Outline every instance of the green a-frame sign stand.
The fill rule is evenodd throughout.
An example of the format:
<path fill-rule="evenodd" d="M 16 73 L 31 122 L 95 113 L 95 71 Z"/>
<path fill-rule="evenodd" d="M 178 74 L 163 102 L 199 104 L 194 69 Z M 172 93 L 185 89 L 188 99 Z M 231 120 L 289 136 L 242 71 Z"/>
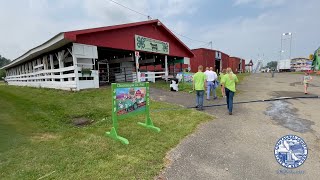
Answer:
<path fill-rule="evenodd" d="M 110 132 L 106 132 L 106 136 L 110 137 L 123 143 L 124 144 L 128 145 L 129 143 L 128 139 L 125 138 L 118 135 L 118 121 L 119 119 L 123 119 L 131 115 L 131 116 L 135 114 L 145 114 L 146 118 L 144 123 L 140 122 L 138 122 L 138 124 L 148 129 L 150 129 L 157 132 L 160 132 L 160 128 L 156 127 L 153 123 L 150 116 L 150 100 L 149 95 L 150 97 L 149 90 L 149 83 L 147 82 L 137 82 L 133 83 L 112 83 L 112 115 L 113 127 L 112 127 Z M 118 109 L 117 96 L 116 92 L 117 88 L 122 88 L 126 89 L 131 88 L 145 88 L 145 93 L 144 97 L 145 101 L 145 109 L 141 111 L 139 108 L 126 114 L 122 115 L 118 115 Z"/>

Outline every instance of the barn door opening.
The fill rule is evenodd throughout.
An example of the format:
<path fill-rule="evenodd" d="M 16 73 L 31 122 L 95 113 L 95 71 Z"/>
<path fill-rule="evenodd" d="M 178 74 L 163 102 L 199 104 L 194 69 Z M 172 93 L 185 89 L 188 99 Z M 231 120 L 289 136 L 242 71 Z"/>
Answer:
<path fill-rule="evenodd" d="M 215 63 L 215 71 L 218 75 L 220 73 L 221 61 L 222 60 L 217 60 L 216 58 Z"/>

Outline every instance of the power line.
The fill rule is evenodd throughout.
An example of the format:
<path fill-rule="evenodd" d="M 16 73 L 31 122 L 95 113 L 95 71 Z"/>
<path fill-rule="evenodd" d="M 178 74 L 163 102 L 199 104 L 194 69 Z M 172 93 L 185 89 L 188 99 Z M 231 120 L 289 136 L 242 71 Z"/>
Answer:
<path fill-rule="evenodd" d="M 109 0 L 109 1 L 114 3 L 120 6 L 136 13 L 146 17 L 149 19 L 152 19 L 151 16 L 145 14 L 137 11 L 128 7 L 117 2 L 113 0 Z M 204 43 L 210 43 L 212 42 L 207 42 L 199 40 L 196 40 L 188 37 L 184 35 L 178 33 L 172 30 L 171 31 L 180 36 L 190 40 L 193 41 Z"/>
<path fill-rule="evenodd" d="M 111 0 L 108 0 L 122 7 L 132 11 L 139 14 L 148 18 L 148 19 L 151 18 L 150 16 L 142 13 L 130 8 L 115 1 Z"/>
<path fill-rule="evenodd" d="M 202 43 L 211 43 L 209 42 L 202 41 L 200 40 L 196 40 L 188 37 L 184 35 L 178 33 L 172 30 L 171 31 L 180 36 L 190 40 L 193 41 L 199 42 Z"/>
<path fill-rule="evenodd" d="M 211 42 L 206 42 L 208 43 L 198 45 L 196 46 L 192 46 L 192 49 L 204 47 L 206 48 L 210 48 Z"/>

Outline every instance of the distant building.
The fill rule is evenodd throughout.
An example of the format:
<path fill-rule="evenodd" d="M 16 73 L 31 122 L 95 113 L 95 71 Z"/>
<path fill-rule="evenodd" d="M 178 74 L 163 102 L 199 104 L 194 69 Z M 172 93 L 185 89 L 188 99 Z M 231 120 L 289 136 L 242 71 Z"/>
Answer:
<path fill-rule="evenodd" d="M 251 73 L 253 69 L 252 66 L 253 68 L 253 64 L 254 65 L 252 60 L 249 60 L 251 61 L 247 64 L 245 64 L 245 67 L 247 68 L 245 68 L 247 72 L 250 72 Z"/>
<path fill-rule="evenodd" d="M 291 67 L 291 71 L 307 71 L 311 70 L 312 66 L 312 60 L 310 60 L 306 58 L 295 58 L 291 59 L 291 64 L 290 62 Z"/>

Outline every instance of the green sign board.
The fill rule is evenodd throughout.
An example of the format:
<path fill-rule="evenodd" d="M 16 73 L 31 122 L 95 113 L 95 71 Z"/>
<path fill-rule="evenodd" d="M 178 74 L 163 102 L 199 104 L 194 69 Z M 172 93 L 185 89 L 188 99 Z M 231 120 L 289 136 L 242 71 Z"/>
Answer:
<path fill-rule="evenodd" d="M 137 35 L 135 35 L 135 49 L 137 50 L 151 52 L 165 54 L 169 54 L 169 44 L 168 42 L 164 42 L 162 41 L 149 38 Z"/>
<path fill-rule="evenodd" d="M 134 83 L 112 83 L 112 116 L 113 126 L 110 132 L 106 132 L 106 135 L 112 138 L 120 141 L 125 144 L 129 144 L 128 140 L 118 135 L 117 130 L 118 132 L 118 120 L 123 119 L 129 116 L 132 116 L 138 114 L 145 114 L 146 118 L 145 123 L 137 123 L 144 127 L 160 132 L 160 129 L 154 126 L 152 121 L 150 117 L 150 112 L 149 86 L 149 82 L 136 82 Z"/>

